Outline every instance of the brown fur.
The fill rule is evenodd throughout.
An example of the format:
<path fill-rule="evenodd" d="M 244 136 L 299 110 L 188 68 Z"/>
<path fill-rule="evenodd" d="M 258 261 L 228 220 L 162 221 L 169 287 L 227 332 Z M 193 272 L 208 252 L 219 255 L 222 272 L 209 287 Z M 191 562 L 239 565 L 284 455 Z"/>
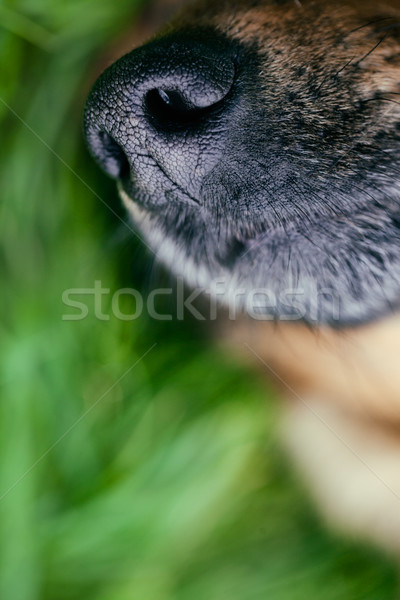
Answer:
<path fill-rule="evenodd" d="M 263 2 L 249 9 L 247 0 L 226 0 L 215 7 L 215 2 L 204 0 L 193 5 L 192 10 L 186 8 L 182 15 L 171 22 L 166 31 L 196 26 L 212 26 L 229 37 L 247 43 L 256 44 L 260 56 L 273 57 L 273 74 L 275 82 L 280 90 L 287 88 L 292 101 L 296 97 L 301 101 L 305 119 L 311 118 L 315 111 L 313 82 L 328 102 L 334 102 L 338 92 L 343 103 L 343 87 L 338 91 L 338 79 L 351 78 L 353 86 L 356 81 L 356 90 L 352 87 L 351 94 L 357 93 L 360 100 L 372 100 L 378 94 L 386 93 L 393 101 L 400 92 L 400 80 L 398 74 L 400 59 L 400 2 L 396 0 L 380 3 L 375 2 L 341 1 L 333 3 L 328 0 L 310 1 Z M 400 110 L 392 105 L 389 110 L 398 114 Z M 330 125 L 323 121 L 325 115 L 321 113 L 321 121 L 325 126 Z M 319 83 L 323 73 L 323 84 Z M 271 76 L 270 72 L 260 74 Z"/>
<path fill-rule="evenodd" d="M 272 324 L 246 321 L 235 327 L 234 341 L 240 345 L 248 344 L 268 366 L 279 387 L 288 395 L 288 386 L 301 395 L 312 395 L 328 400 L 365 419 L 378 421 L 391 427 L 400 426 L 400 317 L 396 316 L 381 322 L 358 328 L 338 332 L 327 328 L 312 329 L 298 324 Z"/>

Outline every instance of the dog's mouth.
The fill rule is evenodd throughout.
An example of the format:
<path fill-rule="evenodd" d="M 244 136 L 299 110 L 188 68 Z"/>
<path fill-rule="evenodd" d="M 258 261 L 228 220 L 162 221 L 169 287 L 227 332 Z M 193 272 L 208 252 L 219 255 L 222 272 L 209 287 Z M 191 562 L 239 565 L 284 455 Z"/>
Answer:
<path fill-rule="evenodd" d="M 139 228 L 162 261 L 177 275 L 182 275 L 191 286 L 207 289 L 218 280 L 226 289 L 219 299 L 230 305 L 237 302 L 239 292 L 246 296 L 263 295 L 268 298 L 268 303 L 257 306 L 259 317 L 307 321 L 312 324 L 323 323 L 338 327 L 360 324 L 393 311 L 398 305 L 400 282 L 400 210 L 397 217 L 380 204 L 330 214 L 330 219 L 317 213 L 302 221 L 294 220 L 279 224 L 267 222 L 236 226 L 228 218 L 217 223 L 209 211 L 197 206 L 180 205 L 166 203 L 150 210 L 127 193 L 120 181 L 119 186 L 122 199 Z M 243 298 L 239 298 L 243 310 Z"/>

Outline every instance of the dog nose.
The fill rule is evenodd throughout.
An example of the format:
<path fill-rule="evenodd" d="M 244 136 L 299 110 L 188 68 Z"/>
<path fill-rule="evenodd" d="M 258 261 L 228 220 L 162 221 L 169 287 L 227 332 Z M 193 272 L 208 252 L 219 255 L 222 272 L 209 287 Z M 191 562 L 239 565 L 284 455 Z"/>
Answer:
<path fill-rule="evenodd" d="M 211 165 L 217 143 L 212 144 L 212 140 L 235 78 L 235 67 L 233 53 L 228 43 L 213 36 L 190 37 L 177 34 L 172 34 L 152 42 L 122 57 L 102 74 L 91 90 L 86 104 L 84 118 L 84 130 L 90 151 L 103 169 L 113 178 L 122 178 L 130 175 L 144 179 L 143 165 L 147 160 L 148 168 L 155 164 L 173 181 L 181 185 L 189 186 L 205 173 Z"/>

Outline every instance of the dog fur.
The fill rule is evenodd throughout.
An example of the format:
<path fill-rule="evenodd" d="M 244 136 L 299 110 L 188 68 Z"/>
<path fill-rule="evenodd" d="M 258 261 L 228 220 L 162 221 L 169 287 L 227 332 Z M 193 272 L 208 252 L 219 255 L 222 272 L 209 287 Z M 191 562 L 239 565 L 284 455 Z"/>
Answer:
<path fill-rule="evenodd" d="M 136 224 L 164 263 L 194 286 L 209 286 L 211 281 L 222 280 L 226 283 L 225 303 L 245 309 L 234 290 L 266 289 L 274 301 L 257 306 L 259 318 L 230 323 L 232 343 L 245 344 L 262 368 L 277 381 L 286 397 L 283 437 L 327 520 L 343 530 L 400 555 L 400 318 L 397 313 L 400 296 L 400 1 L 312 0 L 200 0 L 185 7 L 149 44 L 120 60 L 102 75 L 89 97 L 85 118 L 86 134 L 95 157 L 110 170 L 119 147 L 127 155 L 128 171 L 115 173 L 122 199 Z M 142 113 L 122 122 L 127 112 L 126 96 L 137 102 L 139 88 L 147 83 L 146 66 L 151 58 L 165 68 L 163 55 L 178 41 L 186 48 L 202 47 L 198 69 L 205 69 L 208 50 L 220 58 L 208 94 L 216 93 L 210 112 L 201 112 L 197 95 L 190 109 L 205 121 L 184 134 L 170 131 L 168 122 L 151 139 L 141 126 Z M 100 157 L 96 149 L 106 133 L 108 158 Z"/>

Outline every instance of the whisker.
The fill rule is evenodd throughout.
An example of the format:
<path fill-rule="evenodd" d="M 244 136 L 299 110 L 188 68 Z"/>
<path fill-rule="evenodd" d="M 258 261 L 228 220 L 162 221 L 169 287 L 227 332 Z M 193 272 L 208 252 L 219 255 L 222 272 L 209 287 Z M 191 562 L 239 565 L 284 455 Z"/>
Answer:
<path fill-rule="evenodd" d="M 383 17 L 369 22 L 363 25 L 357 27 L 349 32 L 346 36 L 347 37 L 358 31 L 373 25 L 380 22 L 387 21 L 391 19 L 391 17 Z"/>
<path fill-rule="evenodd" d="M 400 102 L 397 101 L 392 99 L 379 96 L 376 97 L 367 99 L 362 101 L 364 103 L 368 103 L 374 101 L 384 101 L 400 105 Z"/>
<path fill-rule="evenodd" d="M 387 37 L 387 33 L 386 33 L 373 48 L 366 53 L 362 58 L 355 63 L 354 62 L 354 66 L 358 66 L 358 65 L 369 57 L 384 41 Z"/>

